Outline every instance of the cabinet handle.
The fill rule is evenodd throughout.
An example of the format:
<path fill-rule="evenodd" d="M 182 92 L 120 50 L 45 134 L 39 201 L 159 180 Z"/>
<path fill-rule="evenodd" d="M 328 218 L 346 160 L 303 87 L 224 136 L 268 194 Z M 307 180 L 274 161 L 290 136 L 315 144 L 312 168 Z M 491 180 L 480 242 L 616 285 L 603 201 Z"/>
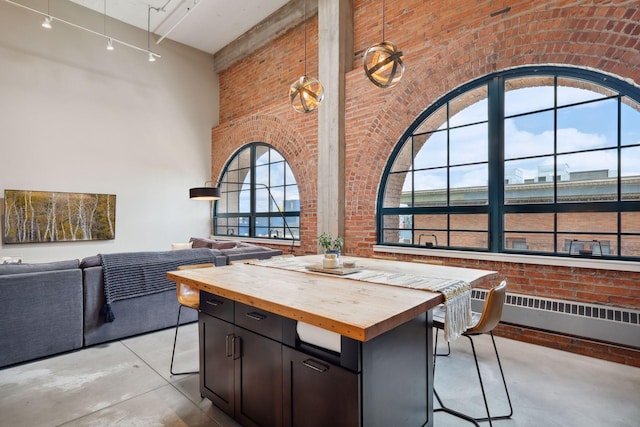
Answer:
<path fill-rule="evenodd" d="M 225 302 L 218 300 L 213 299 L 211 300 L 206 300 L 205 303 L 212 306 L 216 307 L 221 305 Z"/>
<path fill-rule="evenodd" d="M 303 360 L 303 365 L 309 368 L 321 373 L 325 372 L 329 370 L 329 366 L 323 364 L 312 359 L 308 359 L 304 361 Z"/>
<path fill-rule="evenodd" d="M 254 312 L 249 312 L 251 313 L 246 313 L 245 316 L 257 321 L 261 321 L 267 318 L 267 316 L 260 313 Z"/>
<path fill-rule="evenodd" d="M 231 339 L 233 355 L 233 359 L 235 360 L 241 357 L 241 350 L 242 349 L 237 346 L 241 345 L 241 341 L 240 337 L 233 335 L 232 339 Z"/>
<path fill-rule="evenodd" d="M 233 345 L 233 340 L 229 338 L 234 338 L 236 337 L 232 334 L 228 334 L 225 338 L 225 357 L 229 358 L 233 357 L 233 348 L 232 343 Z"/>

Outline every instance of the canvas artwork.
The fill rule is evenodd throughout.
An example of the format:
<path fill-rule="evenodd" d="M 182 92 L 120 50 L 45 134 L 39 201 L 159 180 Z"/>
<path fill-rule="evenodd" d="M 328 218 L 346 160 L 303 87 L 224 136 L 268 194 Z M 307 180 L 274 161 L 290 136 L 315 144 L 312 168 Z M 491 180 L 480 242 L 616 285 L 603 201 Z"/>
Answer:
<path fill-rule="evenodd" d="M 115 239 L 115 216 L 116 196 L 107 194 L 72 193 L 16 190 L 4 190 L 4 244 L 100 240 Z"/>

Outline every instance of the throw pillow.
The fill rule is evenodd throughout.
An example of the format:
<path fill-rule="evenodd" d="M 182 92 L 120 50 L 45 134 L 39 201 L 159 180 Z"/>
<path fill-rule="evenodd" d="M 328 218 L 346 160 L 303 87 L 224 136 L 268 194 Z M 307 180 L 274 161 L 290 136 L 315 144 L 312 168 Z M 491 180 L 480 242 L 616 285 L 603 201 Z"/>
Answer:
<path fill-rule="evenodd" d="M 171 249 L 174 250 L 178 250 L 191 249 L 193 244 L 193 242 L 189 242 L 187 243 L 172 243 L 171 245 Z"/>

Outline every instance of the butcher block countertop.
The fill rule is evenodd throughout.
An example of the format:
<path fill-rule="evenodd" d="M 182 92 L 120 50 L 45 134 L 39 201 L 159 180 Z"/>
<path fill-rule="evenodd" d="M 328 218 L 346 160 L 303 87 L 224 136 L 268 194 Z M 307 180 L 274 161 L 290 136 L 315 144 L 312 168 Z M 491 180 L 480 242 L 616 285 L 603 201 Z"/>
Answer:
<path fill-rule="evenodd" d="M 251 264 L 238 263 L 227 266 L 174 271 L 167 273 L 167 279 L 186 284 L 201 290 L 289 318 L 307 323 L 364 342 L 384 333 L 410 320 L 444 302 L 444 297 L 440 293 L 352 280 L 345 276 L 296 271 Z M 347 257 L 343 255 L 342 260 L 355 261 L 358 267 L 389 272 L 399 272 L 428 277 L 465 280 L 475 286 L 496 276 L 497 272 L 493 271 L 374 259 Z M 296 257 L 297 260 L 321 264 L 323 255 Z"/>

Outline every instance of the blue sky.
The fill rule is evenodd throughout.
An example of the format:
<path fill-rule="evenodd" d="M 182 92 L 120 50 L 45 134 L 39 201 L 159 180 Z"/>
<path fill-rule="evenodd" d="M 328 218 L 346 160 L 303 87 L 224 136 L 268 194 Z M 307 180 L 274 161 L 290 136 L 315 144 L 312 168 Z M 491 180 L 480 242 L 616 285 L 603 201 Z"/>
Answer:
<path fill-rule="evenodd" d="M 569 152 L 617 146 L 617 100 L 606 100 L 558 109 L 558 152 Z M 507 162 L 506 168 L 519 167 L 527 180 L 538 176 L 538 167 L 553 164 L 554 138 L 554 115 L 552 111 L 505 119 L 505 158 L 510 159 L 531 156 L 548 156 L 532 159 Z M 487 125 L 482 124 L 451 130 L 451 164 L 457 164 L 486 161 L 488 146 Z M 505 111 L 507 116 L 529 112 L 553 107 L 553 87 L 538 86 L 508 91 L 505 96 Z M 558 156 L 558 161 L 567 164 L 570 172 L 608 169 L 611 177 L 618 175 L 617 150 L 611 150 Z M 431 135 L 414 158 L 415 168 L 425 168 L 446 165 L 446 132 L 437 132 Z M 488 173 L 485 164 L 452 169 L 452 187 L 480 186 L 487 185 Z M 640 113 L 637 109 L 622 103 L 622 143 L 628 145 L 640 142 Z M 558 105 L 568 105 L 594 99 L 601 99 L 604 95 L 590 90 L 564 86 L 558 86 Z M 451 125 L 456 125 L 484 121 L 487 117 L 487 100 L 484 99 L 460 111 L 450 121 Z M 446 173 L 444 169 L 415 173 L 415 190 L 446 188 Z M 622 176 L 640 176 L 640 148 L 629 148 L 622 151 Z M 403 191 L 411 191 L 411 176 L 407 175 Z M 445 129 L 445 123 L 439 129 Z"/>

